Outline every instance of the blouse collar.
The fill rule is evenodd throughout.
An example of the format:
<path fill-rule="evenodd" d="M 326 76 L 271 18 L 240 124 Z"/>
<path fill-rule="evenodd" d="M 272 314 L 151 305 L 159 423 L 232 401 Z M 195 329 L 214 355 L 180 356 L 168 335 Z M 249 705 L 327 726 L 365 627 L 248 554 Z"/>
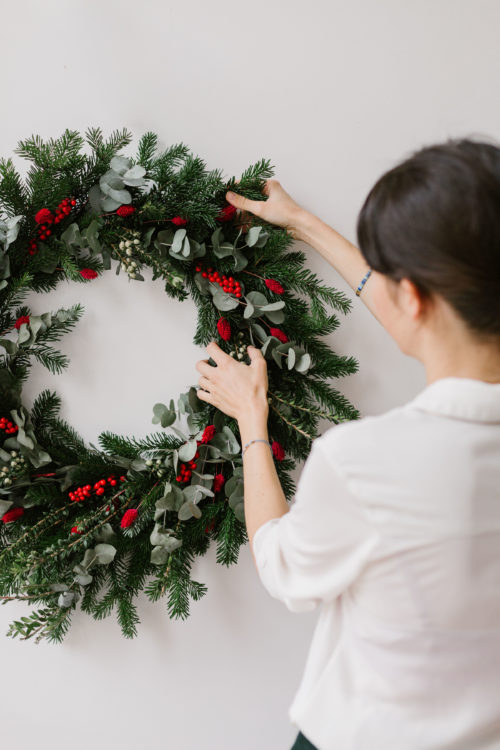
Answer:
<path fill-rule="evenodd" d="M 437 380 L 425 387 L 408 405 L 424 411 L 463 420 L 496 423 L 500 423 L 500 383 L 492 383 L 476 379 L 451 376 Z"/>

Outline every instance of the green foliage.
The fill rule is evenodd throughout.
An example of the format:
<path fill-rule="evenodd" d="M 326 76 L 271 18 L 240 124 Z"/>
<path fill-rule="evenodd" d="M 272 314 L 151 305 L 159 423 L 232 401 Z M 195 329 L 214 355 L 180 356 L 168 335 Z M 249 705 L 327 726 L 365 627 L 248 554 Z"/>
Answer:
<path fill-rule="evenodd" d="M 36 134 L 19 142 L 16 153 L 31 162 L 26 179 L 22 180 L 10 159 L 0 160 L 0 415 L 16 426 L 9 433 L 0 428 L 0 518 L 13 511 L 17 518 L 0 524 L 0 601 L 25 600 L 39 608 L 11 624 L 8 636 L 62 642 L 76 607 L 98 620 L 115 612 L 124 637 L 133 638 L 138 634 L 139 617 L 134 599 L 143 590 L 153 602 L 165 596 L 169 617 L 187 619 L 191 603 L 206 595 L 206 585 L 191 578 L 192 564 L 215 542 L 219 565 L 237 564 L 240 547 L 248 541 L 244 515 L 244 488 L 237 422 L 198 398 L 194 386 L 174 400 L 153 405 L 152 421 L 159 430 L 139 439 L 102 431 L 97 446 L 87 444 L 60 415 L 61 398 L 49 389 L 40 392 L 29 411 L 23 406 L 22 389 L 34 360 L 54 373 L 63 372 L 69 360 L 53 345 L 74 329 L 83 312 L 81 305 L 37 315 L 23 302 L 30 291 L 50 292 L 61 280 L 90 283 L 81 270 L 123 272 L 130 282 L 144 280 L 141 270 L 146 266 L 165 283 L 165 292 L 180 303 L 190 297 L 198 312 L 193 342 L 204 347 L 215 337 L 224 352 L 248 365 L 247 344 L 260 346 L 268 364 L 269 436 L 286 447 L 286 457 L 274 464 L 287 501 L 292 500 L 296 489 L 290 473 L 308 454 L 322 419 L 335 423 L 358 418 L 360 414 L 330 381 L 357 372 L 357 360 L 331 350 L 322 338 L 335 331 L 352 304 L 344 294 L 323 284 L 305 265 L 306 255 L 291 248 L 292 238 L 280 227 L 254 222 L 244 234 L 236 216 L 228 219 L 221 213 L 229 188 L 255 200 L 264 200 L 263 186 L 274 170 L 266 158 L 247 168 L 239 178 L 225 179 L 220 169 L 210 169 L 181 142 L 159 152 L 157 134 L 148 131 L 140 138 L 135 157 L 119 153 L 133 140 L 128 130 L 116 130 L 106 140 L 100 128 L 89 128 L 83 136 L 71 130 L 46 141 Z M 240 280 L 241 299 L 209 280 L 202 270 L 210 267 Z M 44 208 L 53 216 L 61 204 L 68 207 L 58 220 L 43 225 L 34 218 Z M 217 322 L 223 316 L 231 326 L 229 342 L 217 335 Z M 198 466 L 184 482 L 179 475 L 180 465 L 193 459 Z M 273 278 L 285 288 L 281 295 L 269 289 L 264 280 Z M 215 433 L 209 441 L 202 440 L 206 425 L 214 425 Z M 277 326 L 284 326 L 286 342 L 270 332 Z M 224 476 L 224 486 L 215 490 L 214 475 Z M 132 207 L 127 216 L 115 211 L 121 206 Z"/>

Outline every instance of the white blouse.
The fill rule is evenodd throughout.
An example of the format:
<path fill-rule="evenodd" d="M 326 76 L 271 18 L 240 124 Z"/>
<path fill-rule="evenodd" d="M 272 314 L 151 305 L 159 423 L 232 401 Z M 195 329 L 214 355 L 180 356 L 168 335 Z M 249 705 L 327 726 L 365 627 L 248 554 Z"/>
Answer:
<path fill-rule="evenodd" d="M 289 709 L 289 720 L 320 750 L 487 750 L 500 749 L 500 383 L 448 376 L 430 384 L 411 402 L 382 414 L 334 426 L 314 441 L 298 482 L 294 501 L 288 513 L 260 525 L 252 541 L 260 579 L 270 594 L 296 613 L 321 608 L 299 688 Z"/>

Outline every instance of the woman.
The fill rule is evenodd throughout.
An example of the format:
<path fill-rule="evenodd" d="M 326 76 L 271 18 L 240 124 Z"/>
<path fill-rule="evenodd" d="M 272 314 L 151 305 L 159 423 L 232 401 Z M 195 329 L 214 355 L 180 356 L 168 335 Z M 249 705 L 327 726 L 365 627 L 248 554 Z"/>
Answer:
<path fill-rule="evenodd" d="M 294 238 L 309 243 L 343 276 L 405 353 L 423 362 L 428 384 L 415 399 L 386 413 L 331 427 L 314 442 L 299 479 L 294 505 L 286 504 L 268 444 L 267 365 L 259 350 L 249 346 L 250 365 L 235 361 L 212 342 L 206 347 L 217 366 L 198 361 L 200 398 L 238 419 L 244 456 L 245 515 L 250 545 L 259 576 L 270 594 L 295 612 L 321 608 L 303 677 L 288 715 L 299 731 L 294 747 L 327 750 L 480 750 L 500 747 L 500 148 L 465 138 L 423 148 L 382 176 L 370 191 L 359 214 L 357 228 L 359 250 L 322 221 L 296 204 L 275 179 L 266 182 L 267 201 L 251 201 L 229 192 L 226 199 L 239 209 L 286 228 Z"/>

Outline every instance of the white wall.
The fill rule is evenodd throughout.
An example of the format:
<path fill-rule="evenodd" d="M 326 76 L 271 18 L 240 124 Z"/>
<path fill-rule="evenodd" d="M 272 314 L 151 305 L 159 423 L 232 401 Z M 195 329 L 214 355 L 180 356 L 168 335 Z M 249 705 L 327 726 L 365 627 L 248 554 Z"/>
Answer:
<path fill-rule="evenodd" d="M 495 0 L 387 0 L 255 1 L 251 3 L 193 0 L 171 2 L 18 0 L 3 6 L 0 34 L 2 112 L 0 154 L 10 156 L 19 139 L 35 133 L 51 138 L 68 127 L 83 130 L 101 124 L 106 134 L 125 125 L 138 137 L 149 128 L 159 133 L 163 147 L 183 140 L 213 168 L 220 166 L 229 177 L 262 157 L 269 157 L 287 191 L 354 242 L 355 217 L 368 190 L 379 175 L 417 147 L 455 135 L 499 136 L 500 119 L 498 30 L 500 6 Z M 2 637 L 10 621 L 26 611 L 20 603 L 0 609 L 1 742 L 12 750 L 110 747 L 239 750 L 288 750 L 298 731 L 288 723 L 287 709 L 298 686 L 317 613 L 293 614 L 263 590 L 246 546 L 236 567 L 217 566 L 213 549 L 195 565 L 194 576 L 208 585 L 208 592 L 185 622 L 170 622 L 164 603 L 140 602 L 140 636 L 131 642 L 123 639 L 114 618 L 97 623 L 80 613 L 63 645 L 32 644 Z M 87 311 L 75 334 L 64 342 L 72 367 L 55 379 L 37 367 L 27 391 L 28 401 L 43 387 L 55 387 L 64 399 L 64 416 L 92 442 L 103 428 L 138 436 L 151 432 L 151 405 L 177 395 L 198 379 L 194 364 L 206 353 L 192 344 L 196 312 L 189 300 L 181 304 L 167 298 L 160 283 L 140 285 L 109 273 L 89 285 L 65 286 L 42 299 L 29 298 L 37 313 L 81 300 Z M 354 309 L 328 341 L 339 353 L 357 356 L 360 372 L 336 383 L 365 415 L 380 413 L 412 398 L 426 385 L 422 366 L 404 355 L 334 270 L 305 245 L 310 265 L 325 281 L 351 294 Z"/>

